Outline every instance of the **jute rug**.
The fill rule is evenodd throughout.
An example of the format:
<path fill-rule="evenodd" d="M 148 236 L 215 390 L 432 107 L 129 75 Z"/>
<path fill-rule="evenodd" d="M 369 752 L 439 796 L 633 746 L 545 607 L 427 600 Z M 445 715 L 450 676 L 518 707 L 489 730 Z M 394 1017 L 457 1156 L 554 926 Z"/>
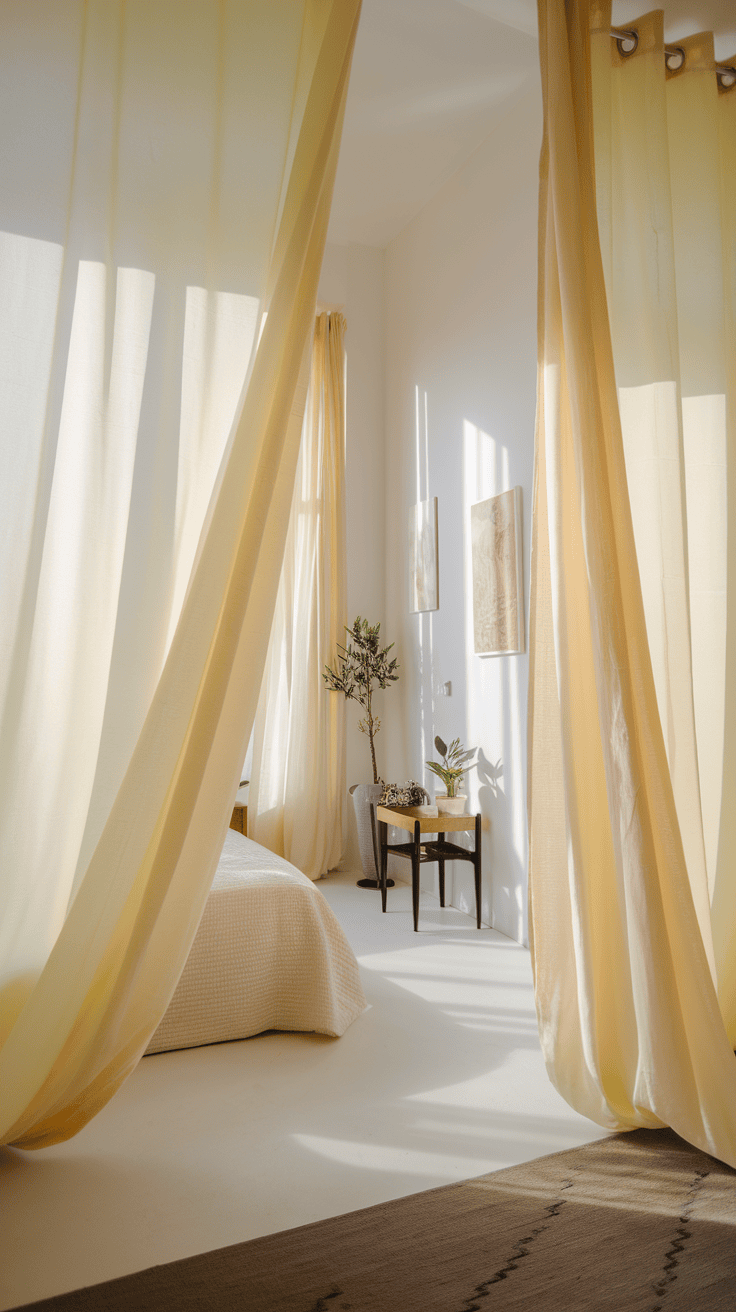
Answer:
<path fill-rule="evenodd" d="M 262 1312 L 490 1312 L 494 1309 L 552 1312 L 593 1309 L 609 1312 L 712 1312 L 736 1308 L 736 1172 L 685 1144 L 669 1131 L 635 1131 L 460 1183 L 201 1255 L 27 1306 L 52 1312 L 181 1312 L 187 1310 Z"/>

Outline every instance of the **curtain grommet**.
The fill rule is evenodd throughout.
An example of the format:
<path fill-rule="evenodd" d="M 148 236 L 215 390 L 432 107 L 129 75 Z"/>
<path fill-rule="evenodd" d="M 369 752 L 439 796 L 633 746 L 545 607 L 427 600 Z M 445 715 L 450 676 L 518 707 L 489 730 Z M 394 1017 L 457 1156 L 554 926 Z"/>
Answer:
<path fill-rule="evenodd" d="M 610 33 L 611 37 L 616 41 L 619 53 L 623 59 L 631 56 L 636 52 L 639 42 L 639 36 L 637 30 L 633 29 L 612 29 Z"/>

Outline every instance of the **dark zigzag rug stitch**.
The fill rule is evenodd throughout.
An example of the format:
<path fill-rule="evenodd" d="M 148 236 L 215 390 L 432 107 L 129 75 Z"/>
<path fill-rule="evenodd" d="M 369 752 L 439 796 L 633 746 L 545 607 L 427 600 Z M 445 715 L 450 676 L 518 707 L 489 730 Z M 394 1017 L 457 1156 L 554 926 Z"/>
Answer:
<path fill-rule="evenodd" d="M 489 1279 L 476 1286 L 471 1297 L 473 1301 L 467 1300 L 459 1312 L 482 1312 L 481 1304 L 474 1300 L 488 1298 L 493 1285 L 508 1278 L 513 1271 L 517 1270 L 521 1260 L 531 1252 L 530 1246 L 538 1236 L 547 1230 L 549 1224 L 545 1223 L 534 1228 L 529 1235 L 521 1239 L 515 1246 L 513 1254 L 502 1267 L 497 1270 Z M 550 1220 L 559 1214 L 565 1200 L 560 1199 L 545 1208 L 545 1216 Z M 560 1188 L 564 1189 L 572 1188 L 572 1181 L 565 1181 Z"/>
<path fill-rule="evenodd" d="M 544 1312 L 717 1312 L 736 1305 L 736 1172 L 684 1143 L 672 1131 L 639 1131 L 607 1139 L 478 1178 L 176 1262 L 27 1306 L 43 1312 L 258 1312 Z"/>
<path fill-rule="evenodd" d="M 687 1240 L 692 1237 L 692 1231 L 687 1229 L 697 1194 L 710 1174 L 709 1170 L 697 1171 L 690 1185 L 684 1207 L 679 1219 L 680 1223 L 676 1230 L 670 1249 L 666 1252 L 662 1279 L 655 1286 L 655 1294 L 660 1301 L 668 1293 L 671 1283 L 677 1279 L 677 1269 L 680 1264 L 680 1254 L 684 1253 Z M 659 1301 L 652 1305 L 651 1312 L 663 1312 L 664 1306 L 663 1302 Z"/>

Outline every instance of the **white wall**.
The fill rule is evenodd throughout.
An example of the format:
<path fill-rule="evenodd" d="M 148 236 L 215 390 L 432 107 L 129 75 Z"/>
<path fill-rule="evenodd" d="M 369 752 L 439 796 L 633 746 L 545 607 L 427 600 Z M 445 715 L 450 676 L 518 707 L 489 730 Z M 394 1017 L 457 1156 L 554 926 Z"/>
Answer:
<path fill-rule="evenodd" d="M 536 87 L 518 100 L 490 137 L 386 250 L 386 633 L 396 640 L 402 679 L 393 691 L 387 734 L 391 779 L 414 778 L 430 786 L 433 777 L 424 767 L 436 734 L 480 748 L 481 770 L 470 773 L 470 802 L 483 812 L 483 919 L 518 941 L 526 941 L 526 729 L 527 655 L 479 658 L 473 654 L 470 564 L 468 544 L 469 505 L 515 485 L 523 488 L 525 609 L 527 614 L 536 372 L 536 274 L 538 158 L 541 135 L 541 103 Z M 432 495 L 439 498 L 440 609 L 414 616 L 408 610 L 407 527 L 410 505 Z M 453 903 L 464 910 L 473 907 L 472 866 L 454 862 Z M 451 680 L 452 696 L 437 695 L 438 684 Z M 435 865 L 423 869 L 428 888 L 436 877 Z"/>
<path fill-rule="evenodd" d="M 383 251 L 368 247 L 327 245 L 319 287 L 320 308 L 340 308 L 346 317 L 347 386 L 346 391 L 346 471 L 348 624 L 359 614 L 373 623 L 385 621 L 384 576 L 385 541 L 384 462 L 384 356 Z M 356 729 L 361 709 L 352 701 L 347 704 L 347 784 L 373 781 L 368 740 Z M 359 858 L 352 806 L 348 809 L 347 846 L 342 868 L 359 869 Z M 385 765 L 381 737 L 376 741 L 379 770 Z"/>

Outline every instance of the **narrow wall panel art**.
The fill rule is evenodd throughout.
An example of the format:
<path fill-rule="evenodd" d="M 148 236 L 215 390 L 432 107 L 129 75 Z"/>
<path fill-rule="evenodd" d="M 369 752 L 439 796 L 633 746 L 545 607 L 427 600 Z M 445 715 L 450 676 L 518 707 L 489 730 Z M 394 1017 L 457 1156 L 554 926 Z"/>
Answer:
<path fill-rule="evenodd" d="M 417 503 L 411 507 L 409 518 L 409 564 L 410 610 L 413 613 L 437 610 L 439 606 L 438 567 L 438 524 L 437 497 Z"/>
<path fill-rule="evenodd" d="M 497 655 L 523 652 L 525 648 L 525 634 L 522 567 L 522 488 L 517 487 L 471 506 L 474 650 L 477 655 Z"/>

